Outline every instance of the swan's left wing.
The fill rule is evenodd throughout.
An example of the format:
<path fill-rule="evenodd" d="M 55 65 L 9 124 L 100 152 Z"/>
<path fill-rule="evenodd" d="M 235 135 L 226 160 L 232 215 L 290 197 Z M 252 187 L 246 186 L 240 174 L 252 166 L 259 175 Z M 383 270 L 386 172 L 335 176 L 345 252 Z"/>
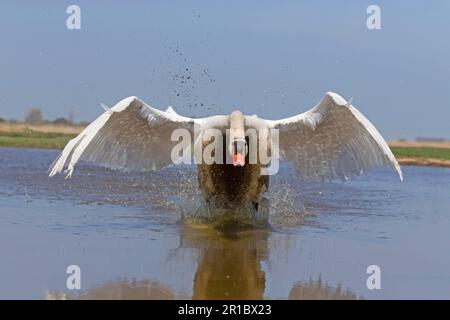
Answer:
<path fill-rule="evenodd" d="M 394 169 L 403 180 L 402 173 L 399 165 L 384 139 L 370 121 L 353 106 L 335 93 L 328 92 L 321 102 L 309 111 L 290 118 L 275 121 L 265 120 L 270 128 L 279 129 L 279 143 L 280 155 L 287 160 L 294 162 L 299 173 L 303 178 L 311 180 L 332 180 L 338 178 L 345 180 L 353 176 L 361 174 L 371 168 L 388 166 Z"/>
<path fill-rule="evenodd" d="M 166 112 L 156 109 L 146 104 L 137 97 L 130 97 L 121 101 L 112 108 L 108 109 L 66 145 L 62 152 L 49 169 L 51 177 L 65 169 L 69 178 L 72 174 L 76 163 L 80 160 L 86 160 L 110 168 L 120 168 L 143 171 L 157 170 L 178 163 L 182 155 L 176 155 L 177 159 L 172 159 L 172 148 L 180 141 L 172 141 L 171 136 L 175 129 L 186 129 L 193 139 L 194 137 L 194 126 L 204 127 L 209 125 L 224 126 L 228 122 L 227 117 L 221 116 L 199 119 L 194 119 L 178 115 L 170 107 Z"/>

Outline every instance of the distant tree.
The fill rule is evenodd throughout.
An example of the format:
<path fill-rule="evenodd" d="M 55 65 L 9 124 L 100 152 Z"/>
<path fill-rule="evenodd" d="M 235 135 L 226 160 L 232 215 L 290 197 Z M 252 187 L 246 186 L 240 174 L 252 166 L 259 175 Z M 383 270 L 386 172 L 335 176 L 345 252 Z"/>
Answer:
<path fill-rule="evenodd" d="M 65 118 L 61 117 L 59 118 L 58 118 L 53 121 L 52 120 L 52 124 L 61 125 L 69 125 L 70 123 L 70 121 Z"/>
<path fill-rule="evenodd" d="M 36 125 L 42 124 L 44 122 L 42 112 L 39 108 L 31 108 L 27 113 L 25 118 L 25 122 L 29 124 Z"/>
<path fill-rule="evenodd" d="M 82 127 L 87 127 L 89 124 L 90 123 L 86 121 L 82 121 L 78 123 L 77 126 Z"/>
<path fill-rule="evenodd" d="M 2 123 L 6 122 L 6 119 L 5 119 L 1 117 L 0 118 L 0 123 Z"/>
<path fill-rule="evenodd" d="M 70 112 L 67 118 L 68 124 L 73 125 L 75 124 L 75 113 L 74 111 L 70 111 Z"/>

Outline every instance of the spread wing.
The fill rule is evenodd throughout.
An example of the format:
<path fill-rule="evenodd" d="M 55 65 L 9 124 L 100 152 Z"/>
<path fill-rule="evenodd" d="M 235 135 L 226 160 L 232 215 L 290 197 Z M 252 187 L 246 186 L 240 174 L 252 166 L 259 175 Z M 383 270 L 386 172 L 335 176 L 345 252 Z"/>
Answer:
<path fill-rule="evenodd" d="M 165 112 L 151 107 L 147 105 L 137 97 L 130 97 L 121 101 L 112 108 L 107 110 L 67 144 L 62 152 L 49 169 L 49 175 L 53 176 L 67 168 L 67 177 L 71 177 L 76 163 L 80 160 L 85 160 L 111 168 L 121 168 L 144 171 L 157 170 L 175 164 L 180 159 L 171 159 L 172 149 L 179 141 L 171 141 L 172 132 L 176 129 L 183 128 L 189 131 L 192 138 L 194 133 L 194 126 L 204 126 L 211 122 L 216 126 L 225 125 L 229 119 L 225 116 L 217 116 L 208 118 L 194 119 L 178 115 L 170 108 Z"/>
<path fill-rule="evenodd" d="M 294 162 L 301 177 L 311 180 L 332 180 L 338 178 L 345 180 L 355 175 L 359 175 L 372 168 L 379 167 L 390 167 L 396 171 L 403 180 L 402 173 L 399 165 L 384 139 L 370 121 L 355 108 L 338 95 L 329 91 L 317 106 L 306 112 L 293 117 L 275 121 L 265 120 L 270 128 L 279 129 L 279 147 L 281 156 L 288 161 Z"/>

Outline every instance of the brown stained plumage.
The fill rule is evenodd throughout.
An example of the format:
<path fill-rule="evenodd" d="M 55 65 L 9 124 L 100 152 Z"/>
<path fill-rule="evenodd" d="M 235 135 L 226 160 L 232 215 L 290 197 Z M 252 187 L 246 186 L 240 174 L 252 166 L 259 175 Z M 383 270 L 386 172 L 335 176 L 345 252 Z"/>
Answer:
<path fill-rule="evenodd" d="M 211 204 L 223 207 L 232 207 L 238 205 L 240 206 L 251 203 L 256 207 L 262 198 L 263 194 L 268 190 L 269 184 L 269 176 L 265 175 L 261 175 L 261 166 L 259 162 L 255 164 L 249 164 L 249 155 L 246 156 L 246 164 L 241 167 L 231 164 L 227 164 L 226 158 L 227 150 L 226 138 L 224 136 L 223 149 L 223 164 L 198 164 L 198 173 L 199 185 L 206 201 Z"/>

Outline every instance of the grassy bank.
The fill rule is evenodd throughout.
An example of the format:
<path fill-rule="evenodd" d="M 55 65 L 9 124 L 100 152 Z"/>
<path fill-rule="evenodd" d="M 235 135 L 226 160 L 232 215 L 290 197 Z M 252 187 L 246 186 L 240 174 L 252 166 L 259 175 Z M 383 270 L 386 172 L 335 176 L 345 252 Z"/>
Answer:
<path fill-rule="evenodd" d="M 395 156 L 401 158 L 412 158 L 433 159 L 446 160 L 450 160 L 450 148 L 426 147 L 405 147 L 391 146 L 391 149 Z"/>
<path fill-rule="evenodd" d="M 62 149 L 68 141 L 76 136 L 76 134 L 67 133 L 59 132 L 48 132 L 36 131 L 29 128 L 25 128 L 20 131 L 12 130 L 14 131 L 2 131 L 0 128 L 0 146 L 7 147 L 16 147 L 39 148 Z"/>
<path fill-rule="evenodd" d="M 70 139 L 74 138 L 83 128 L 74 126 L 60 126 L 54 125 L 34 126 L 27 126 L 23 124 L 0 124 L 0 147 L 16 147 L 41 148 L 62 149 Z M 443 166 L 450 167 L 450 142 L 438 143 L 432 142 L 428 143 L 424 142 L 404 141 L 392 141 L 390 144 L 391 149 L 398 160 L 400 164 L 409 165 Z"/>

